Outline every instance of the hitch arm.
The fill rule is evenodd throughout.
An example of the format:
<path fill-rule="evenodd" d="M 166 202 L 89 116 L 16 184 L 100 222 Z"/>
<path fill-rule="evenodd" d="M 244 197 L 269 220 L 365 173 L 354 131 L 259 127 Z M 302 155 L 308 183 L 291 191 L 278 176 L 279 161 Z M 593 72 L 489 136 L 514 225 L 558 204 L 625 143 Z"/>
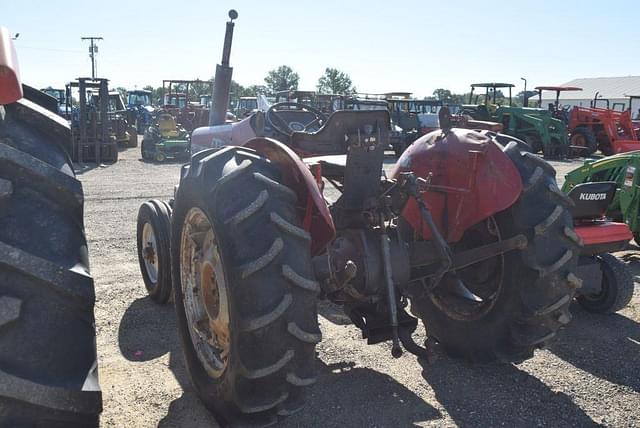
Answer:
<path fill-rule="evenodd" d="M 528 243 L 527 237 L 521 234 L 511 238 L 452 254 L 452 264 L 450 268 L 451 271 L 461 269 L 483 261 L 504 253 L 517 249 L 523 249 L 527 247 Z M 410 261 L 411 267 L 416 267 L 427 266 L 438 263 L 439 259 L 433 255 L 434 245 L 431 241 L 419 241 L 411 244 L 410 253 Z"/>

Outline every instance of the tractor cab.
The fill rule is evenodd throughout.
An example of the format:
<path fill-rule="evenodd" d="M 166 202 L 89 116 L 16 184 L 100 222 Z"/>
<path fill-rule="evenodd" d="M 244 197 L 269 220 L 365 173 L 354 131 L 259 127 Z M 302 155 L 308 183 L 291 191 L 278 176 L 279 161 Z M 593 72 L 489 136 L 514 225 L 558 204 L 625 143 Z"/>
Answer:
<path fill-rule="evenodd" d="M 143 134 L 151 122 L 154 109 L 152 106 L 152 92 L 145 90 L 132 90 L 127 92 L 127 109 L 128 119 L 130 124 L 135 125 L 136 131 L 139 134 Z"/>
<path fill-rule="evenodd" d="M 166 107 L 170 107 L 185 108 L 187 103 L 186 98 L 186 94 L 182 93 L 174 93 L 170 94 L 164 94 L 163 105 Z"/>
<path fill-rule="evenodd" d="M 151 91 L 143 90 L 132 90 L 127 92 L 127 107 L 148 106 L 152 106 L 151 97 Z"/>
<path fill-rule="evenodd" d="M 471 84 L 471 90 L 469 96 L 469 104 L 462 106 L 462 112 L 473 117 L 475 120 L 491 121 L 491 115 L 494 114 L 497 107 L 502 105 L 506 102 L 508 106 L 512 106 L 512 89 L 515 85 L 508 83 L 498 83 L 492 82 L 490 83 L 475 83 Z M 508 88 L 508 102 L 502 91 L 503 88 Z M 484 94 L 475 92 L 477 88 L 484 89 Z"/>
<path fill-rule="evenodd" d="M 545 157 L 552 158 L 562 158 L 567 155 L 569 148 L 569 143 L 566 133 L 566 125 L 560 120 L 554 118 L 548 110 L 539 108 L 517 107 L 512 105 L 512 89 L 515 85 L 508 83 L 476 83 L 471 85 L 471 92 L 469 98 L 471 104 L 475 98 L 476 104 L 462 105 L 462 114 L 467 115 L 477 121 L 487 121 L 496 122 L 502 125 L 505 134 L 524 140 L 532 149 L 534 153 L 542 151 Z M 484 103 L 478 103 L 478 96 L 474 97 L 475 88 L 484 88 Z M 508 88 L 508 97 L 502 95 L 501 89 Z"/>
<path fill-rule="evenodd" d="M 71 115 L 71 110 L 67 110 L 66 105 L 66 93 L 65 89 L 59 89 L 53 88 L 50 86 L 40 90 L 50 96 L 56 99 L 57 103 L 57 113 L 61 116 L 69 120 Z"/>
<path fill-rule="evenodd" d="M 237 99 L 232 111 L 237 118 L 244 118 L 248 116 L 254 112 L 258 109 L 258 104 L 257 97 L 241 97 Z"/>
<path fill-rule="evenodd" d="M 538 91 L 538 104 L 540 108 L 543 108 L 542 101 L 542 93 L 545 91 L 551 91 L 556 93 L 555 101 L 553 104 L 549 104 L 548 108 L 551 112 L 554 118 L 561 120 L 565 123 L 568 123 L 569 119 L 568 110 L 570 109 L 567 107 L 563 107 L 560 103 L 560 97 L 561 93 L 565 92 L 574 91 L 582 91 L 582 88 L 577 87 L 565 86 L 539 86 L 534 88 Z"/>

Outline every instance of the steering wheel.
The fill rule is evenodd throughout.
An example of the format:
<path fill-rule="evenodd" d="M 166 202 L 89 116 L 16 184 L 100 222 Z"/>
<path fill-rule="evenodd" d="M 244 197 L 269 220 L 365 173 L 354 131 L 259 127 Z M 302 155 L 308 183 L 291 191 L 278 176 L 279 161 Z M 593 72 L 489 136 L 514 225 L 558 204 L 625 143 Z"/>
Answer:
<path fill-rule="evenodd" d="M 273 105 L 266 111 L 266 119 L 276 131 L 288 136 L 292 136 L 293 132 L 309 132 L 312 127 L 317 124 L 321 126 L 327 119 L 326 115 L 319 110 L 310 106 L 304 104 L 293 102 L 281 102 Z M 314 115 L 314 119 L 306 123 L 296 122 L 297 121 L 288 122 L 282 117 L 281 113 L 288 111 L 297 111 L 310 113 Z"/>

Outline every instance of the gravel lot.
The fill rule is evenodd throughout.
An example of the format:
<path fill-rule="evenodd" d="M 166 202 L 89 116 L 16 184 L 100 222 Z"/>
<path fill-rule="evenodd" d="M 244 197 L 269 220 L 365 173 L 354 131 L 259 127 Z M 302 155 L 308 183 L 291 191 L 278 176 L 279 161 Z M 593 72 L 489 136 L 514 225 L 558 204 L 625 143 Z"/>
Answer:
<path fill-rule="evenodd" d="M 639 426 L 640 419 L 640 297 L 636 296 L 629 307 L 618 314 L 607 316 L 587 314 L 574 304 L 574 320 L 550 349 L 537 352 L 536 357 L 518 366 L 472 366 L 442 355 L 432 364 L 423 363 L 409 353 L 393 360 L 388 344 L 369 346 L 360 338 L 359 330 L 324 304 L 320 321 L 324 339 L 318 346 L 320 377 L 304 410 L 285 420 L 282 426 L 291 427 L 367 426 L 372 427 L 437 426 L 589 426 L 601 424 L 611 426 Z M 126 149 L 116 164 L 78 172 L 86 194 L 85 219 L 97 296 L 96 309 L 97 346 L 104 403 L 102 425 L 106 427 L 216 427 L 217 423 L 201 404 L 189 383 L 178 341 L 173 307 L 155 305 L 146 295 L 138 266 L 135 237 L 136 219 L 139 204 L 151 198 L 169 199 L 178 180 L 179 163 L 157 164 L 142 163 L 138 149 Z M 622 253 L 636 274 L 640 274 L 640 255 L 635 247 Z M 559 178 L 579 163 L 575 162 L 554 162 Z"/>

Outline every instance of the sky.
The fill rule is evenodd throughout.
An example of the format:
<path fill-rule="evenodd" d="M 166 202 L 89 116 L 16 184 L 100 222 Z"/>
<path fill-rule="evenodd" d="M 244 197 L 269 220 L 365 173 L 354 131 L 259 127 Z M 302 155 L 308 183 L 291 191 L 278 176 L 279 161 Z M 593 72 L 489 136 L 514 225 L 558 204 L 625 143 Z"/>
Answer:
<path fill-rule="evenodd" d="M 0 24 L 19 36 L 15 43 L 23 82 L 38 87 L 59 87 L 78 77 L 90 76 L 91 70 L 87 41 L 82 41 L 80 36 L 102 36 L 97 57 L 98 77 L 110 78 L 110 87 L 140 88 L 147 85 L 161 86 L 163 79 L 209 79 L 221 57 L 227 11 L 232 8 L 238 10 L 231 59 L 235 81 L 243 85 L 262 84 L 268 71 L 284 64 L 289 65 L 300 75 L 299 89 L 312 90 L 327 66 L 337 68 L 349 74 L 359 92 L 381 93 L 395 91 L 413 92 L 417 97 L 430 96 L 435 88 L 445 88 L 458 93 L 466 92 L 471 82 L 500 81 L 517 84 L 514 94 L 523 89 L 521 77 L 527 78 L 529 87 L 560 84 L 579 77 L 640 75 L 640 28 L 637 24 L 640 8 L 638 1 L 619 0 L 614 3 L 565 0 L 507 1 L 386 1 L 308 0 L 288 1 L 156 0 L 152 1 L 114 0 L 95 2 L 68 0 L 64 1 L 0 0 Z"/>

